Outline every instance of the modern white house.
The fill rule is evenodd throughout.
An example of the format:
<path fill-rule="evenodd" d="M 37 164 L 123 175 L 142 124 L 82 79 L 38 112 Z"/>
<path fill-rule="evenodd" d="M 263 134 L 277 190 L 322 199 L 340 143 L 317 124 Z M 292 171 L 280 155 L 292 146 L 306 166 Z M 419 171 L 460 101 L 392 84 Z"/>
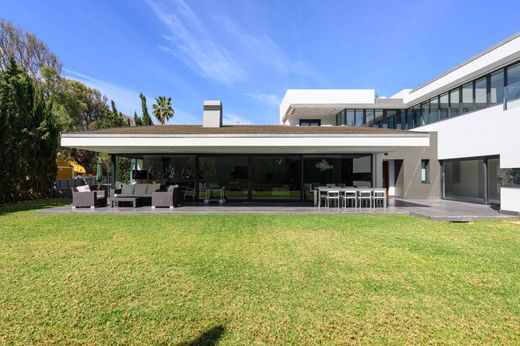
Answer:
<path fill-rule="evenodd" d="M 198 199 L 201 186 L 226 186 L 227 198 L 237 200 L 311 200 L 315 186 L 327 184 L 339 184 L 349 186 L 385 187 L 390 195 L 403 198 L 440 198 L 498 205 L 502 211 L 520 212 L 520 34 L 516 34 L 436 78 L 414 89 L 405 89 L 388 98 L 378 96 L 374 90 L 360 89 L 329 90 L 325 89 L 287 90 L 280 106 L 280 125 L 222 125 L 222 102 L 214 100 L 204 102 L 202 125 L 181 125 L 120 128 L 62 134 L 61 146 L 111 154 L 114 167 L 111 179 L 115 183 L 118 156 L 136 159 L 138 169 L 134 175 L 137 179 L 150 180 L 164 184 L 178 184 L 186 191 L 193 191 L 193 198 Z"/>

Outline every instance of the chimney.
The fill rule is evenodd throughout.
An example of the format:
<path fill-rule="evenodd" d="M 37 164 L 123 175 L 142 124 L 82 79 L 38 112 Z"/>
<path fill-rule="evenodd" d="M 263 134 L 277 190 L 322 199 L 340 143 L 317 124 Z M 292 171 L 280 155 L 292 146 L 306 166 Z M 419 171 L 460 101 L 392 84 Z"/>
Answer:
<path fill-rule="evenodd" d="M 220 100 L 205 100 L 203 108 L 203 127 L 217 128 L 222 126 L 222 104 Z"/>

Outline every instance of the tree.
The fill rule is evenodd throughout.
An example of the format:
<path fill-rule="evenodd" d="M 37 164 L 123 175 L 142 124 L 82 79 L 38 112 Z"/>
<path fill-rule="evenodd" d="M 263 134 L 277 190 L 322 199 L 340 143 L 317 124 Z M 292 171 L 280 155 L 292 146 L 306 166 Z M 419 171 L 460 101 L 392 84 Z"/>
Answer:
<path fill-rule="evenodd" d="M 142 106 L 142 117 L 143 125 L 145 126 L 154 125 L 152 120 L 150 116 L 148 111 L 146 101 L 146 97 L 142 94 L 144 93 L 140 93 L 140 97 Z"/>
<path fill-rule="evenodd" d="M 32 34 L 25 32 L 19 28 L 4 20 L 0 20 L 0 70 L 6 70 L 10 63 L 8 58 L 12 56 L 20 68 L 26 71 L 28 75 L 38 81 L 42 80 L 40 72 L 43 67 L 49 66 L 60 75 L 62 64 L 56 55 L 51 52 L 47 45 Z"/>
<path fill-rule="evenodd" d="M 164 96 L 160 96 L 156 98 L 156 102 L 153 106 L 153 113 L 160 123 L 164 125 L 170 118 L 174 116 L 174 111 L 171 105 L 171 98 L 168 98 Z"/>
<path fill-rule="evenodd" d="M 137 112 L 134 112 L 134 125 L 137 126 L 143 126 L 143 122 L 141 118 L 137 115 Z"/>
<path fill-rule="evenodd" d="M 59 130 L 52 112 L 53 107 L 52 102 L 44 100 L 44 94 L 27 72 L 18 66 L 13 56 L 9 58 L 9 63 L 0 74 L 0 147 L 0 161 L 2 165 L 2 174 L 0 174 L 0 203 L 10 202 L 33 198 L 40 198 L 46 196 L 51 192 L 56 174 L 56 164 L 55 160 L 58 144 Z"/>

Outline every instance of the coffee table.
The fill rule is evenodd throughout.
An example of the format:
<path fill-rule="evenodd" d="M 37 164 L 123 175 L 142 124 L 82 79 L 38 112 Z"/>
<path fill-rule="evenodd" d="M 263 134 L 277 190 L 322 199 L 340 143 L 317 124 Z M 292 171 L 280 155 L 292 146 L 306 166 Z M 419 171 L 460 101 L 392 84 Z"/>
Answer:
<path fill-rule="evenodd" d="M 111 207 L 115 207 L 113 206 L 119 207 L 119 203 L 122 202 L 128 203 L 132 203 L 133 208 L 136 208 L 138 203 L 140 202 L 140 198 L 138 197 L 112 197 L 111 202 Z"/>

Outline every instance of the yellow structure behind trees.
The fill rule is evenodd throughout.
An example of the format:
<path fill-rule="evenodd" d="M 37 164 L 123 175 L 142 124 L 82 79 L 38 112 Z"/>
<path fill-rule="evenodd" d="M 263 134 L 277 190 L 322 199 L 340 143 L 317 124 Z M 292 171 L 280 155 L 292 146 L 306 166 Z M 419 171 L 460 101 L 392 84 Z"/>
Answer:
<path fill-rule="evenodd" d="M 56 159 L 57 169 L 57 173 L 56 180 L 61 180 L 74 179 L 78 175 L 85 175 L 86 172 L 85 168 L 73 160 L 65 160 L 59 157 Z"/>

